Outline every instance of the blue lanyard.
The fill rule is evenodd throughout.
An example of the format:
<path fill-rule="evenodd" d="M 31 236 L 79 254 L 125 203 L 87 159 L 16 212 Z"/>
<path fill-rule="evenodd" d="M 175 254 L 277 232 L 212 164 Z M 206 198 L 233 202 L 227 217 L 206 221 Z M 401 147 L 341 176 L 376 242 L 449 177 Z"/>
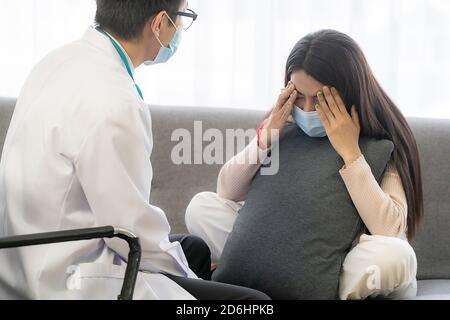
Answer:
<path fill-rule="evenodd" d="M 128 60 L 125 55 L 123 51 L 119 46 L 105 31 L 98 27 L 95 29 L 108 37 L 118 53 L 121 59 L 124 64 L 129 75 L 133 81 L 136 87 L 138 93 L 140 97 L 144 100 L 144 98 L 141 90 L 134 80 L 134 77 L 130 66 Z"/>

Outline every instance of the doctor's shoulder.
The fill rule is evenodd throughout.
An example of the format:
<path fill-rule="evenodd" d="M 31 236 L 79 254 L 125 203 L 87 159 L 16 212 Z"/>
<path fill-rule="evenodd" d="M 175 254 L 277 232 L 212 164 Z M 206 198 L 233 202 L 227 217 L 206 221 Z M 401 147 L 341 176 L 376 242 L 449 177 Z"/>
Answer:
<path fill-rule="evenodd" d="M 70 65 L 75 64 L 78 59 L 79 61 L 79 46 L 76 41 L 52 50 L 36 63 L 31 70 L 25 82 L 24 88 L 27 83 L 34 85 L 38 83 L 41 87 L 48 83 L 52 84 L 52 81 L 60 81 Z"/>

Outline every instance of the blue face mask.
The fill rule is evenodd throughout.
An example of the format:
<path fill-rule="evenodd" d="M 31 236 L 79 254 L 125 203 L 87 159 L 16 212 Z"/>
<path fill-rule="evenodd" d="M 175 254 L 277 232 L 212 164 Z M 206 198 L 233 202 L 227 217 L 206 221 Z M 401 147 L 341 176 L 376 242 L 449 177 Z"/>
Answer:
<path fill-rule="evenodd" d="M 306 112 L 298 107 L 294 106 L 293 110 L 292 115 L 297 125 L 309 136 L 313 138 L 322 138 L 326 136 L 326 131 L 321 121 L 317 111 L 311 112 Z"/>
<path fill-rule="evenodd" d="M 171 57 L 175 54 L 179 47 L 182 39 L 182 33 L 183 29 L 177 27 L 169 16 L 168 17 L 170 21 L 174 26 L 177 30 L 174 36 L 170 42 L 168 46 L 168 48 L 164 47 L 164 46 L 158 37 L 157 38 L 161 46 L 157 56 L 154 61 L 148 60 L 150 61 L 145 61 L 144 64 L 148 66 L 151 65 L 159 64 L 167 62 Z"/>

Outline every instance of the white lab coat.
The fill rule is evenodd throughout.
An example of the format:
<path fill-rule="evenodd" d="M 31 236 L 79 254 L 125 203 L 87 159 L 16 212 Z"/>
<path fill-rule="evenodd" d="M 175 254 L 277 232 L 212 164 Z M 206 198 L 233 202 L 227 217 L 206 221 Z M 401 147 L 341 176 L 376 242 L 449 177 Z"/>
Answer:
<path fill-rule="evenodd" d="M 140 237 L 143 251 L 141 264 L 135 292 L 135 299 L 194 299 L 189 293 L 161 273 L 168 273 L 184 277 L 197 278 L 190 269 L 179 242 L 170 243 L 168 237 L 170 229 L 165 213 L 160 209 L 149 204 L 153 172 L 150 159 L 153 146 L 150 110 L 140 97 L 118 54 L 108 38 L 90 27 L 82 39 L 59 49 L 49 55 L 35 67 L 20 93 L 6 140 L 0 166 L 0 237 L 72 229 L 110 225 L 129 229 Z M 16 249 L 0 250 L 0 298 L 61 299 L 116 299 L 122 285 L 128 248 L 126 243 L 118 239 L 105 239 Z"/>

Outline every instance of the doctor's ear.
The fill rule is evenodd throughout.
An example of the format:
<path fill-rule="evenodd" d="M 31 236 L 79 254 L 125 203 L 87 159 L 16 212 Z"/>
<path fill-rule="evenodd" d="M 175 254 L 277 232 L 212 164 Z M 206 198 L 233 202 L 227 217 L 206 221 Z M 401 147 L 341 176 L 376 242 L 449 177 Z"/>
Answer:
<path fill-rule="evenodd" d="M 150 26 L 152 33 L 158 36 L 160 35 L 160 32 L 164 22 L 164 16 L 166 15 L 165 11 L 161 11 L 152 18 L 150 22 Z"/>

